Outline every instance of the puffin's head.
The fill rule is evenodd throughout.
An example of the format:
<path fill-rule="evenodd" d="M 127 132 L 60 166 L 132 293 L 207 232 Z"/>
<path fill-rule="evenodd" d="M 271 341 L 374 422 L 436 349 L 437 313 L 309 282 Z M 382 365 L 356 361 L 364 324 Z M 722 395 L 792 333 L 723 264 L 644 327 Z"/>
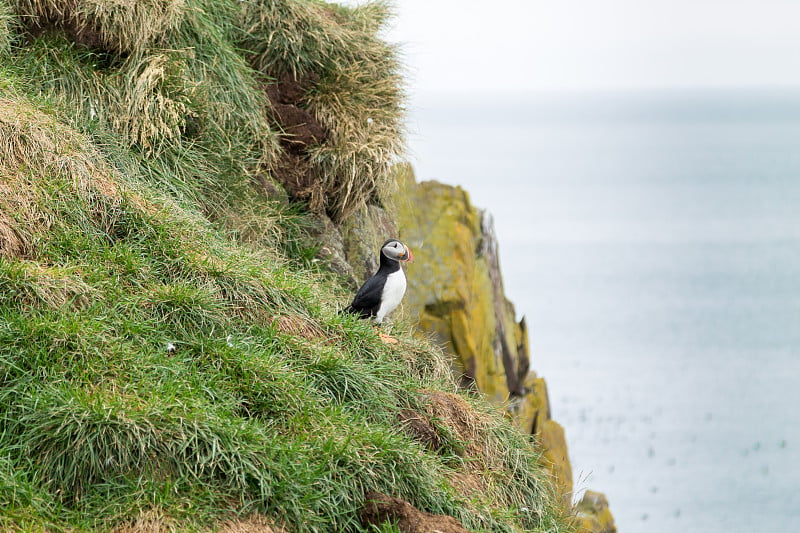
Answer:
<path fill-rule="evenodd" d="M 410 249 L 400 241 L 395 239 L 388 239 L 383 245 L 381 249 L 381 253 L 388 258 L 397 261 L 413 261 L 413 255 Z"/>

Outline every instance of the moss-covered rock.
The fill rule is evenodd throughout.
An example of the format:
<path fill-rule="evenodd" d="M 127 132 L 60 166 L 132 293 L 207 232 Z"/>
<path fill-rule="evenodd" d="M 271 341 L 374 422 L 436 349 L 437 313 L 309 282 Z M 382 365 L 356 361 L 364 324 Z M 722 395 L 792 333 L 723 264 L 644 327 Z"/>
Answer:
<path fill-rule="evenodd" d="M 352 216 L 342 223 L 341 229 L 343 240 L 345 257 L 353 269 L 356 280 L 359 284 L 376 272 L 379 266 L 378 251 L 383 243 L 390 238 L 397 238 L 397 230 L 393 217 L 382 207 L 375 205 L 368 205 L 354 212 Z"/>
<path fill-rule="evenodd" d="M 399 171 L 399 190 L 396 200 L 396 207 L 400 236 L 415 252 L 416 261 L 409 271 L 410 286 L 405 300 L 410 315 L 418 321 L 421 328 L 431 333 L 456 356 L 457 370 L 463 374 L 465 382 L 473 382 L 493 401 L 500 403 L 508 399 L 509 387 L 503 360 L 514 356 L 505 352 L 509 339 L 499 337 L 497 332 L 507 328 L 501 324 L 507 317 L 496 312 L 495 292 L 490 271 L 492 267 L 485 251 L 484 234 L 485 214 L 471 206 L 467 192 L 458 187 L 452 187 L 435 182 L 416 184 L 408 166 Z"/>
<path fill-rule="evenodd" d="M 351 286 L 351 288 L 357 286 L 357 278 L 353 268 L 348 261 L 345 251 L 345 246 L 342 234 L 342 229 L 335 225 L 331 219 L 325 215 L 318 215 L 315 219 L 316 223 L 312 231 L 312 237 L 319 247 L 317 252 L 318 258 L 325 262 L 333 272 L 337 274 Z"/>
<path fill-rule="evenodd" d="M 566 496 L 572 492 L 572 478 L 563 429 L 551 417 L 545 381 L 530 370 L 529 344 L 525 319 L 517 321 L 514 306 L 505 296 L 493 223 L 489 214 L 473 206 L 466 190 L 432 181 L 417 184 L 410 166 L 402 165 L 397 168 L 398 189 L 393 202 L 400 238 L 415 251 L 415 263 L 408 268 L 409 286 L 405 301 L 406 314 L 424 331 L 435 338 L 453 357 L 454 371 L 462 376 L 461 385 L 475 386 L 494 403 L 505 408 L 519 430 L 534 435 L 543 447 L 543 460 L 558 479 L 559 491 Z"/>
<path fill-rule="evenodd" d="M 576 513 L 581 527 L 581 531 L 589 533 L 616 533 L 616 529 L 606 496 L 602 493 L 590 491 L 586 491 L 581 501 L 576 508 Z"/>
<path fill-rule="evenodd" d="M 386 210 L 379 206 L 371 204 L 357 210 L 338 226 L 326 215 L 316 216 L 317 226 L 312 238 L 319 244 L 318 255 L 331 269 L 342 277 L 344 282 L 352 289 L 356 289 L 369 277 L 376 272 L 379 266 L 378 251 L 385 240 L 396 236 L 395 222 Z"/>
<path fill-rule="evenodd" d="M 547 419 L 542 424 L 537 436 L 542 447 L 543 453 L 543 460 L 553 473 L 560 493 L 566 497 L 571 499 L 573 486 L 571 465 L 568 454 L 565 432 L 562 426 L 552 419 Z"/>

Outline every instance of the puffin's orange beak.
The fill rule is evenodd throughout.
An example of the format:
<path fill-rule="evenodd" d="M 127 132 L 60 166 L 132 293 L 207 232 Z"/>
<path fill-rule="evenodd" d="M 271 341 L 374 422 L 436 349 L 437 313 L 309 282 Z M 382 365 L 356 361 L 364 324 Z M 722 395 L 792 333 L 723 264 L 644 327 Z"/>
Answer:
<path fill-rule="evenodd" d="M 402 261 L 407 262 L 412 262 L 414 258 L 410 248 L 406 247 L 406 257 L 402 259 Z"/>

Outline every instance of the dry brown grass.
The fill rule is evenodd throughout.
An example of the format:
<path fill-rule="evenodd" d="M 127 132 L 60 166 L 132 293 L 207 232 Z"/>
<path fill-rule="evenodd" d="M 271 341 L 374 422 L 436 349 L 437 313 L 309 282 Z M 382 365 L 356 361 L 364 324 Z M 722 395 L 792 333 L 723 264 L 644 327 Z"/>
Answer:
<path fill-rule="evenodd" d="M 45 266 L 35 262 L 21 261 L 15 263 L 15 275 L 14 284 L 18 289 L 14 296 L 16 303 L 30 307 L 34 307 L 41 304 L 52 309 L 60 309 L 66 306 L 81 308 L 88 306 L 98 291 L 83 281 L 75 273 L 55 267 Z"/>
<path fill-rule="evenodd" d="M 70 181 L 77 193 L 85 194 L 93 192 L 110 199 L 121 198 L 120 186 L 100 154 L 93 150 L 85 137 L 60 123 L 53 118 L 25 104 L 0 97 L 0 170 L 8 195 L 15 188 L 19 201 L 34 189 L 36 185 L 29 179 L 45 175 Z M 17 183 L 13 185 L 12 177 L 19 179 L 23 176 L 29 177 L 27 183 Z"/>
<path fill-rule="evenodd" d="M 399 88 L 402 84 L 399 76 L 388 72 L 381 76 L 363 69 L 363 65 L 356 64 L 335 72 L 322 81 L 308 102 L 318 120 L 330 132 L 331 138 L 329 143 L 314 147 L 310 152 L 310 161 L 319 167 L 324 189 L 329 196 L 328 211 L 335 214 L 335 218 L 342 219 L 363 205 L 376 190 L 384 194 L 395 186 L 390 169 L 405 149 L 401 119 L 402 93 Z"/>
<path fill-rule="evenodd" d="M 165 514 L 162 510 L 152 509 L 141 513 L 138 517 L 129 522 L 113 529 L 111 533 L 176 533 L 186 530 L 179 522 Z"/>
<path fill-rule="evenodd" d="M 238 173 L 256 169 L 258 160 L 269 166 L 278 151 L 276 133 L 270 130 L 266 115 L 266 95 L 257 89 L 256 80 L 241 54 L 226 38 L 226 11 L 233 7 L 221 2 L 221 15 L 212 11 L 215 3 L 184 0 L 14 0 L 17 25 L 28 33 L 29 45 L 14 52 L 24 66 L 24 74 L 41 84 L 41 90 L 80 131 L 90 125 L 94 131 L 108 130 L 126 148 L 135 148 L 149 157 L 166 155 L 165 160 L 172 162 L 177 157 L 187 158 L 193 147 L 200 146 L 221 160 L 215 164 L 231 164 Z M 197 170 L 192 173 L 197 182 L 215 180 L 228 169 L 212 169 L 207 151 L 204 157 L 193 155 Z M 65 49 L 58 40 L 38 37 L 50 33 L 79 45 Z M 191 190 L 185 179 L 178 180 L 177 189 Z"/>
<path fill-rule="evenodd" d="M 87 217 L 103 227 L 112 225 L 119 207 L 124 204 L 151 215 L 163 209 L 129 188 L 117 171 L 112 168 L 87 137 L 64 125 L 51 116 L 35 109 L 24 101 L 0 97 L 0 254 L 10 257 L 34 257 L 36 239 L 46 235 L 59 218 L 58 211 L 66 208 L 77 213 L 82 206 Z"/>
<path fill-rule="evenodd" d="M 179 55 L 171 56 L 165 53 L 159 53 L 139 58 L 124 71 L 125 75 L 116 79 L 119 96 L 118 105 L 111 116 L 111 123 L 116 131 L 120 132 L 131 145 L 136 144 L 146 152 L 158 151 L 166 145 L 179 143 L 186 120 L 190 117 L 188 81 L 183 71 L 185 67 Z"/>
<path fill-rule="evenodd" d="M 294 315 L 281 315 L 272 317 L 271 322 L 279 332 L 301 337 L 307 340 L 320 340 L 326 337 L 325 333 L 321 326 L 311 319 Z"/>
<path fill-rule="evenodd" d="M 181 145 L 183 128 L 193 115 L 189 105 L 190 95 L 196 85 L 190 78 L 184 55 L 190 52 L 181 50 L 129 56 L 116 70 L 96 71 L 62 53 L 59 49 L 45 46 L 29 60 L 36 61 L 45 72 L 34 72 L 38 75 L 47 74 L 48 96 L 63 106 L 67 116 L 74 117 L 74 127 L 81 128 L 89 124 L 107 124 L 119 140 L 128 147 L 136 146 L 147 155 L 153 155 L 167 147 Z"/>
<path fill-rule="evenodd" d="M 221 523 L 218 529 L 214 530 L 218 533 L 287 533 L 284 529 L 276 526 L 273 521 L 264 516 L 255 514 L 244 518 L 227 520 Z"/>
<path fill-rule="evenodd" d="M 31 244 L 29 240 L 19 233 L 16 229 L 16 224 L 9 216 L 0 211 L 0 256 L 8 258 L 21 258 L 29 256 L 31 252 Z M 3 195 L 2 187 L 0 187 L 0 195 Z"/>
<path fill-rule="evenodd" d="M 129 522 L 113 529 L 111 533 L 174 533 L 178 531 L 178 523 L 173 519 L 167 516 L 161 510 L 150 510 L 140 514 L 140 515 Z"/>
<path fill-rule="evenodd" d="M 64 30 L 78 43 L 101 48 L 117 53 L 138 53 L 161 43 L 166 32 L 177 27 L 188 9 L 185 0 L 12 0 L 12 4 L 18 13 L 24 17 L 28 25 L 39 31 L 52 27 Z"/>
<path fill-rule="evenodd" d="M 11 27 L 13 22 L 13 14 L 10 6 L 3 1 L 0 1 L 0 55 L 5 54 L 9 52 L 12 35 Z"/>
<path fill-rule="evenodd" d="M 125 524 L 112 529 L 112 533 L 177 533 L 188 529 L 186 525 L 166 515 L 161 510 L 149 510 L 141 514 L 136 518 Z M 209 533 L 286 533 L 285 530 L 275 525 L 274 521 L 262 515 L 254 514 L 246 517 L 224 520 L 210 527 L 200 530 Z"/>

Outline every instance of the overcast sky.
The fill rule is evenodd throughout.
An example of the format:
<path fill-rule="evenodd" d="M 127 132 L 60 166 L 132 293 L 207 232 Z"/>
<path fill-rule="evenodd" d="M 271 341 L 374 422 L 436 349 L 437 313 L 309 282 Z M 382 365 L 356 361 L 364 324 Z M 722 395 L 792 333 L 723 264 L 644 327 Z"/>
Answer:
<path fill-rule="evenodd" d="M 583 89 L 800 85 L 800 0 L 393 0 L 397 15 L 386 36 L 390 41 L 402 43 L 411 89 L 414 93 L 434 91 L 505 89 L 538 90 Z M 359 4 L 359 0 L 342 0 L 346 4 Z"/>

